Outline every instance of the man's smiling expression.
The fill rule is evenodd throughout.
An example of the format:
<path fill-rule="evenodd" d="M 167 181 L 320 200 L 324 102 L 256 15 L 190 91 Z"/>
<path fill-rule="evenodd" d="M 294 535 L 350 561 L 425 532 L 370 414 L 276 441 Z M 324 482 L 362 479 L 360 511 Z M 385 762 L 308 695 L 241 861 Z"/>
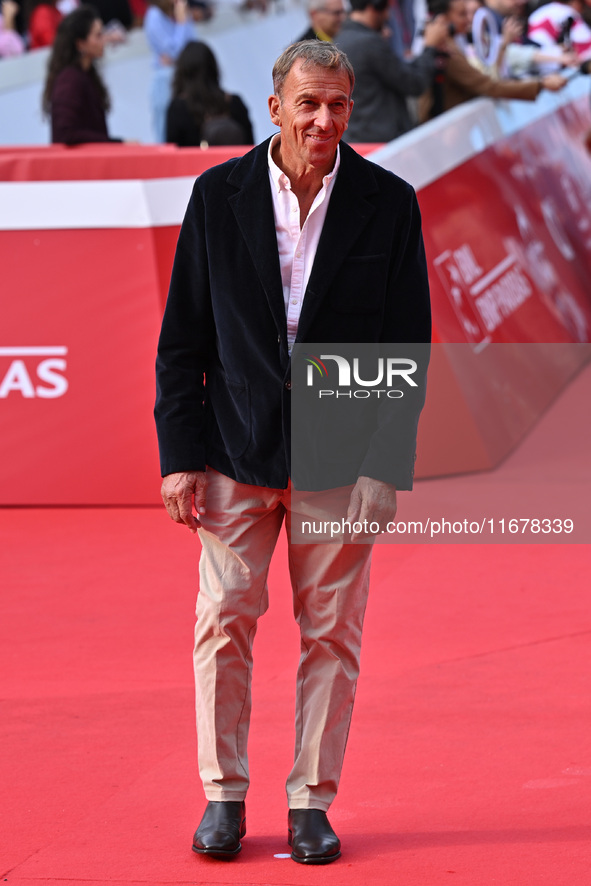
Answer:
<path fill-rule="evenodd" d="M 270 97 L 269 102 L 272 122 L 281 128 L 281 158 L 286 168 L 304 170 L 311 167 L 326 174 L 332 169 L 338 143 L 346 129 L 353 105 L 350 95 L 351 85 L 347 71 L 327 68 L 312 64 L 305 65 L 299 58 L 291 68 L 285 80 L 281 97 L 274 95 Z"/>

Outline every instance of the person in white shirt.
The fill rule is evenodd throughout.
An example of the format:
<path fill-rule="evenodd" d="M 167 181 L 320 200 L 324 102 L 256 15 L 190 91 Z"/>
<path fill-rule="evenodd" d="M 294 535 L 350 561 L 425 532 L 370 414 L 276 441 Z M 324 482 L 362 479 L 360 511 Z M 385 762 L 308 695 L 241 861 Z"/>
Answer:
<path fill-rule="evenodd" d="M 246 828 L 245 800 L 249 784 L 247 745 L 251 703 L 252 646 L 258 619 L 268 605 L 267 576 L 270 561 L 282 524 L 286 523 L 294 612 L 301 631 L 301 656 L 297 675 L 295 756 L 287 781 L 288 835 L 292 860 L 302 864 L 329 864 L 341 857 L 341 844 L 326 815 L 337 792 L 354 700 L 373 538 L 362 531 L 363 520 L 379 528 L 395 518 L 397 489 L 412 489 L 418 416 L 424 401 L 424 370 L 407 401 L 409 424 L 379 407 L 379 418 L 362 424 L 368 441 L 344 464 L 342 450 L 351 446 L 351 439 L 312 439 L 322 467 L 318 484 L 299 488 L 323 490 L 340 503 L 351 527 L 345 537 L 322 545 L 309 536 L 295 541 L 292 534 L 301 517 L 294 488 L 292 442 L 309 425 L 309 415 L 292 419 L 292 399 L 299 385 L 292 352 L 300 342 L 327 342 L 333 354 L 342 343 L 430 342 L 430 315 L 428 281 L 418 207 L 413 188 L 394 175 L 362 158 L 341 140 L 351 115 L 354 74 L 347 57 L 333 45 L 316 40 L 291 45 L 275 63 L 269 109 L 279 133 L 244 156 L 208 170 L 197 180 L 181 231 L 159 344 L 156 415 L 163 479 L 162 496 L 171 519 L 200 534 L 202 546 L 195 649 L 199 769 L 208 803 L 192 844 L 195 853 L 225 860 L 237 857 Z"/>
<path fill-rule="evenodd" d="M 560 47 L 574 51 L 580 63 L 591 61 L 591 29 L 583 17 L 584 10 L 591 16 L 591 0 L 570 0 L 570 2 L 550 2 L 540 7 L 528 17 L 528 38 L 544 49 Z M 557 64 L 547 66 L 544 70 L 557 70 Z"/>

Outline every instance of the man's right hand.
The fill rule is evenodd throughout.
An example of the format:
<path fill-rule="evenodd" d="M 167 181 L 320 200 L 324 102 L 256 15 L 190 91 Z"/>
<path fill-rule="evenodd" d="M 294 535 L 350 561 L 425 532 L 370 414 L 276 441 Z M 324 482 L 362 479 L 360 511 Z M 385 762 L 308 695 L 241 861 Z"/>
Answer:
<path fill-rule="evenodd" d="M 164 504 L 169 515 L 175 522 L 187 525 L 193 534 L 201 525 L 193 512 L 193 500 L 195 509 L 199 515 L 205 514 L 206 496 L 206 473 L 199 471 L 173 473 L 168 475 L 163 478 L 161 493 Z"/>

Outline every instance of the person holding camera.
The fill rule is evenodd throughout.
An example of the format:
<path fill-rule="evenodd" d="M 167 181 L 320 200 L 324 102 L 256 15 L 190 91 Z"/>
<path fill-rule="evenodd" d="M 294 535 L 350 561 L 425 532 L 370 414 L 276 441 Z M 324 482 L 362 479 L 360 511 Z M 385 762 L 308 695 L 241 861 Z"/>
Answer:
<path fill-rule="evenodd" d="M 438 114 L 475 97 L 487 96 L 493 98 L 517 99 L 534 101 L 542 90 L 558 91 L 566 85 L 568 79 L 558 74 L 548 74 L 542 77 L 519 80 L 505 79 L 497 79 L 486 74 L 470 64 L 457 41 L 466 34 L 470 26 L 466 0 L 429 0 L 428 7 L 430 15 L 444 21 L 450 34 L 444 47 L 446 56 L 445 73 L 439 85 L 441 94 L 437 97 L 433 88 L 421 97 L 419 112 L 421 122 L 432 118 Z"/>
<path fill-rule="evenodd" d="M 435 73 L 439 48 L 447 41 L 447 24 L 436 18 L 425 27 L 423 52 L 408 63 L 396 55 L 381 32 L 389 16 L 388 0 L 350 0 L 351 13 L 337 38 L 337 46 L 346 53 L 356 73 L 355 101 L 346 136 L 348 142 L 387 142 L 412 129 L 414 125 L 407 103 L 407 97 L 420 96 L 428 87 Z"/>

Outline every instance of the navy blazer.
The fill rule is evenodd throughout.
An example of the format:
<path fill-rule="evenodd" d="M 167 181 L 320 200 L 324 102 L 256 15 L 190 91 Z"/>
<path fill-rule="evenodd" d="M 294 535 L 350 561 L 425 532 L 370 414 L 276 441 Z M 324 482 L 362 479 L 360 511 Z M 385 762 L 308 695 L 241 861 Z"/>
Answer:
<path fill-rule="evenodd" d="M 204 470 L 207 465 L 242 483 L 286 489 L 290 467 L 290 424 L 291 368 L 287 342 L 287 328 L 268 169 L 268 140 L 245 155 L 205 171 L 196 181 L 179 237 L 158 349 L 156 418 L 163 475 L 179 471 Z M 296 342 L 429 342 L 431 332 L 428 282 L 417 200 L 412 187 L 393 174 L 357 155 L 348 145 L 341 143 L 341 161 L 302 307 Z M 359 463 L 359 471 L 394 484 L 401 489 L 412 488 L 415 439 L 401 440 L 395 463 L 388 471 Z M 355 482 L 355 477 L 341 478 L 341 482 Z"/>

